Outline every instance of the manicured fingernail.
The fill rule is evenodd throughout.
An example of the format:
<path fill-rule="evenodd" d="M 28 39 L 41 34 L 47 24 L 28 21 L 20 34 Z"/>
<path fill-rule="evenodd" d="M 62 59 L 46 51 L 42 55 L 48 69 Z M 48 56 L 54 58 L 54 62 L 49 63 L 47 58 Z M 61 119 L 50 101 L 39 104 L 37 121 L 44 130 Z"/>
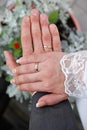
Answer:
<path fill-rule="evenodd" d="M 36 106 L 37 108 L 42 107 L 46 104 L 44 103 L 46 102 L 43 101 L 36 103 Z"/>
<path fill-rule="evenodd" d="M 4 51 L 4 56 L 6 53 L 6 51 Z"/>
<path fill-rule="evenodd" d="M 4 51 L 4 54 L 6 58 L 8 58 L 7 53 L 7 51 Z"/>
<path fill-rule="evenodd" d="M 16 69 L 13 69 L 12 72 L 14 75 L 16 73 Z"/>
<path fill-rule="evenodd" d="M 15 84 L 15 79 L 12 79 L 10 82 L 11 84 Z"/>
<path fill-rule="evenodd" d="M 36 16 L 40 13 L 35 9 L 33 9 L 31 12 L 32 15 Z"/>
<path fill-rule="evenodd" d="M 40 18 L 41 16 L 41 20 L 43 20 L 43 21 L 47 19 L 47 16 L 45 14 L 41 14 Z"/>
<path fill-rule="evenodd" d="M 50 26 L 51 30 L 56 31 L 57 29 L 57 28 L 55 24 L 51 24 Z"/>
<path fill-rule="evenodd" d="M 27 16 L 25 16 L 24 19 L 25 22 L 29 22 L 29 17 Z"/>
<path fill-rule="evenodd" d="M 40 107 L 39 106 L 39 103 L 36 103 L 36 108 Z"/>
<path fill-rule="evenodd" d="M 17 61 L 16 59 L 16 63 L 20 63 L 20 62 L 19 58 Z"/>

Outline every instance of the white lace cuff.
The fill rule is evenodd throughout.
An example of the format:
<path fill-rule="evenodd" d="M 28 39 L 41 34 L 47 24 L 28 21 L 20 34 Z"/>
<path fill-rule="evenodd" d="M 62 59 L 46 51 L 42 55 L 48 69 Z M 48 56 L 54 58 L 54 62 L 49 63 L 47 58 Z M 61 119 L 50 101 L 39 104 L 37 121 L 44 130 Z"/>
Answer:
<path fill-rule="evenodd" d="M 86 97 L 87 99 L 87 51 L 79 51 L 79 52 L 68 54 L 64 56 L 63 57 L 60 62 L 62 69 L 63 72 L 66 78 L 64 83 L 65 87 L 65 91 L 69 96 L 80 97 Z"/>

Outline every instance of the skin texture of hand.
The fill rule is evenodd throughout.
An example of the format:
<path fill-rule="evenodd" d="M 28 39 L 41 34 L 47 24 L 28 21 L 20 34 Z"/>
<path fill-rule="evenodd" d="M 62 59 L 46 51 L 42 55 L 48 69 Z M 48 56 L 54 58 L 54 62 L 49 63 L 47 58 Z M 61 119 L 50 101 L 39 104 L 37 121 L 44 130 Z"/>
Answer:
<path fill-rule="evenodd" d="M 16 84 L 18 85 L 18 89 L 26 91 L 30 91 L 35 92 L 35 91 L 42 92 L 48 92 L 51 94 L 46 95 L 39 99 L 38 104 L 36 104 L 40 106 L 47 105 L 52 105 L 57 103 L 68 98 L 67 94 L 65 94 L 64 89 L 64 82 L 65 78 L 64 75 L 61 70 L 60 62 L 61 58 L 66 54 L 62 52 L 46 52 L 48 53 L 39 54 L 35 55 L 37 54 L 32 55 L 29 57 L 25 57 L 18 60 L 18 64 L 19 63 L 23 65 L 19 67 L 16 67 L 13 71 L 16 75 L 12 81 L 12 83 Z M 39 63 L 39 72 L 34 73 L 34 64 L 36 63 L 34 62 Z"/>
<path fill-rule="evenodd" d="M 49 25 L 48 19 L 47 15 L 43 14 L 40 15 L 38 11 L 35 9 L 34 8 L 31 12 L 30 17 L 26 16 L 23 19 L 21 27 L 21 39 L 22 43 L 23 57 L 26 56 L 28 56 L 34 53 L 36 54 L 49 51 L 52 51 L 53 48 L 53 51 L 61 51 L 60 42 L 59 36 L 57 28 L 54 24 Z M 17 65 L 18 67 L 18 65 L 14 59 L 14 58 L 11 54 L 10 52 L 6 51 L 4 52 L 6 59 L 6 61 L 7 65 L 12 72 L 12 69 L 16 67 Z M 52 49 L 44 49 L 43 47 L 43 42 L 44 44 L 44 45 L 51 46 L 52 44 Z M 32 45 L 32 41 L 34 45 L 34 49 L 33 51 Z M 7 60 L 10 59 L 12 60 Z M 41 35 L 42 33 L 42 37 Z"/>
<path fill-rule="evenodd" d="M 24 18 L 22 22 L 21 31 L 21 39 L 22 43 L 23 55 L 24 58 L 28 57 L 28 58 L 33 55 L 39 54 L 43 53 L 43 54 L 48 52 L 55 51 L 55 52 L 59 51 L 59 52 L 61 51 L 60 40 L 57 28 L 54 24 L 49 24 L 48 20 L 47 15 L 43 14 L 39 14 L 39 12 L 35 9 L 34 8 L 31 12 L 30 17 L 26 16 Z M 5 53 L 6 61 L 7 65 L 12 72 L 15 72 L 12 70 L 16 70 L 18 66 L 19 70 L 22 68 L 22 70 L 24 70 L 21 74 L 25 73 L 25 69 L 26 70 L 28 70 L 30 75 L 31 72 L 31 74 L 34 73 L 36 75 L 34 72 L 35 60 L 33 64 L 32 62 L 31 65 L 24 63 L 23 65 L 19 66 L 16 62 L 10 52 L 5 51 Z M 57 103 L 67 98 L 66 94 L 62 95 L 62 94 L 58 96 L 57 94 L 49 94 L 51 95 L 47 95 L 39 99 L 38 103 L 41 104 L 38 106 L 51 105 Z M 52 48 L 46 48 L 42 47 L 45 45 L 46 46 L 52 46 Z M 14 73 L 15 79 L 17 75 L 20 76 L 20 73 L 19 74 L 15 74 Z M 30 92 L 34 91 L 32 88 L 31 90 L 32 91 L 26 90 Z M 32 41 L 33 43 L 34 48 L 32 48 Z M 42 88 L 44 88 L 44 86 L 42 86 L 38 85 Z M 63 94 L 64 92 L 64 86 L 63 88 Z M 37 76 L 36 80 L 38 78 Z M 38 90 L 38 89 L 36 90 L 37 92 Z M 47 97 L 50 96 L 50 98 Z M 48 65 L 49 67 L 49 64 Z"/>

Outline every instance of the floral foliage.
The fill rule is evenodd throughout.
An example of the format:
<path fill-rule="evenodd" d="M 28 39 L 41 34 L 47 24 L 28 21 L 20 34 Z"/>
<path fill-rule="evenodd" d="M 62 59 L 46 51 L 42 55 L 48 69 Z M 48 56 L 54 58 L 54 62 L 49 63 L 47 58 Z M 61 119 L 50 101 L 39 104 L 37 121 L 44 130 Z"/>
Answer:
<path fill-rule="evenodd" d="M 65 0 L 28 0 L 14 0 L 16 4 L 16 6 L 15 7 L 11 9 L 3 7 L 2 10 L 4 10 L 4 12 L 0 20 L 0 76 L 2 76 L 3 72 L 4 72 L 6 76 L 6 80 L 8 81 L 12 78 L 12 74 L 6 66 L 5 64 L 5 60 L 3 52 L 5 50 L 10 50 L 16 59 L 22 56 L 21 41 L 20 35 L 21 27 L 21 23 L 22 19 L 25 15 L 29 15 L 32 8 L 38 8 L 41 13 L 45 13 L 48 15 L 50 23 L 55 23 L 58 27 L 60 34 L 62 46 L 63 51 L 70 52 L 74 52 L 80 50 L 86 49 L 87 47 L 87 35 L 81 32 L 78 32 L 74 27 L 73 25 L 72 29 L 67 23 L 67 19 L 69 18 L 69 15 L 65 12 L 70 11 L 69 4 L 73 1 L 71 0 L 66 0 L 66 4 L 65 1 Z M 8 87 L 7 92 L 11 98 L 12 97 L 15 96 L 17 100 L 23 101 L 23 99 L 27 99 L 31 96 L 26 92 L 22 92 L 16 89 L 16 86 L 10 84 Z"/>

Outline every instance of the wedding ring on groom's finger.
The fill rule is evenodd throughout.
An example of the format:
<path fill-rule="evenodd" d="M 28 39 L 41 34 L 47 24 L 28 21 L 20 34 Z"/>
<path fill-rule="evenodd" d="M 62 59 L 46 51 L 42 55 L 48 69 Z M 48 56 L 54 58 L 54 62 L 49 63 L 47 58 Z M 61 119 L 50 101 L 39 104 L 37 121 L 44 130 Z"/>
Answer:
<path fill-rule="evenodd" d="M 35 72 L 39 72 L 39 63 L 35 63 L 35 64 L 34 68 Z"/>
<path fill-rule="evenodd" d="M 52 49 L 52 46 L 50 46 L 44 45 L 44 47 L 43 45 L 44 49 Z"/>

